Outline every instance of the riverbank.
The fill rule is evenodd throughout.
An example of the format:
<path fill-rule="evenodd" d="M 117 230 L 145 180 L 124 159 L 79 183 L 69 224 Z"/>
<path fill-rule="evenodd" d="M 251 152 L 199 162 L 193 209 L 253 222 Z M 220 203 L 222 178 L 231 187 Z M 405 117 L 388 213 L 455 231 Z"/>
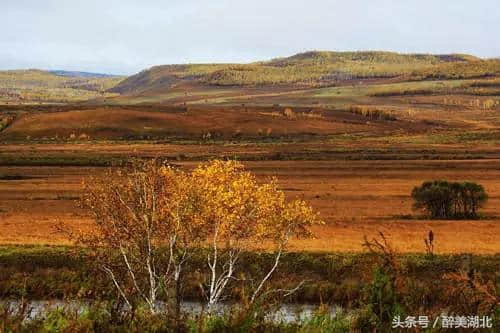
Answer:
<path fill-rule="evenodd" d="M 182 295 L 184 304 L 199 304 L 199 312 L 183 311 L 184 321 L 193 327 L 203 326 L 202 332 L 213 332 L 211 324 L 240 329 L 246 319 L 251 321 L 250 327 L 271 331 L 287 331 L 291 332 L 340 327 L 338 331 L 343 332 L 354 329 L 389 328 L 394 315 L 411 316 L 422 314 L 438 317 L 445 312 L 460 315 L 488 315 L 493 318 L 498 310 L 498 297 L 496 292 L 499 288 L 500 255 L 463 255 L 397 254 L 390 265 L 398 266 L 396 270 L 389 267 L 383 254 L 378 253 L 322 253 L 300 252 L 285 254 L 270 282 L 269 289 L 288 289 L 302 283 L 301 287 L 290 297 L 273 299 L 263 308 L 268 316 L 271 309 L 279 312 L 287 303 L 293 309 L 299 309 L 299 304 L 307 306 L 308 315 L 297 321 L 288 320 L 277 322 L 254 319 L 263 313 L 257 312 L 251 320 L 235 308 L 229 307 L 227 313 L 210 316 L 203 312 L 204 299 L 199 287 L 199 268 L 206 264 L 206 257 L 201 249 L 193 255 L 193 271 L 187 273 Z M 152 332 L 158 327 L 176 327 L 179 318 L 173 319 L 166 314 L 124 319 L 111 318 L 118 299 L 116 290 L 107 277 L 85 260 L 85 251 L 79 248 L 59 246 L 0 246 L 0 298 L 4 300 L 32 302 L 39 304 L 50 299 L 69 304 L 81 303 L 90 304 L 84 311 L 76 311 L 66 308 L 48 309 L 45 316 L 34 321 L 32 325 L 45 325 L 50 318 L 81 325 L 87 315 L 98 316 L 107 329 L 119 322 L 128 330 L 151 322 Z M 273 263 L 272 253 L 244 253 L 241 258 L 238 278 L 257 276 Z M 244 308 L 247 291 L 242 283 L 236 281 L 230 287 L 228 302 Z M 334 307 L 344 308 L 345 312 L 334 315 L 330 309 Z M 285 313 L 288 317 L 292 317 L 292 310 Z M 13 320 L 11 312 L 5 319 Z M 104 311 L 101 304 L 107 304 Z"/>
<path fill-rule="evenodd" d="M 84 259 L 84 251 L 75 247 L 55 246 L 0 246 L 0 298 L 18 298 L 28 296 L 32 299 L 64 299 L 112 297 L 114 288 L 107 278 L 96 279 L 97 272 Z M 304 281 L 303 286 L 292 296 L 292 300 L 307 303 L 324 303 L 337 304 L 346 307 L 357 305 L 359 298 L 367 284 L 371 281 L 375 268 L 380 264 L 375 254 L 366 253 L 323 253 L 298 252 L 285 254 L 271 282 L 276 287 L 294 286 L 299 282 Z M 401 254 L 398 259 L 403 277 L 425 288 L 427 293 L 435 298 L 438 290 L 446 285 L 437 283 L 447 274 L 473 270 L 487 280 L 498 282 L 498 272 L 500 272 L 500 254 L 492 255 L 477 255 L 467 254 L 447 255 Z M 272 264 L 273 258 L 271 254 L 246 253 L 241 257 L 240 268 L 244 276 L 254 276 Z M 190 285 L 188 277 L 184 297 L 191 300 L 200 300 L 198 288 L 195 284 Z M 199 253 L 193 259 L 194 263 L 193 267 L 200 267 L 205 264 L 205 257 Z M 232 298 L 237 299 L 241 291 L 236 283 L 232 292 Z"/>

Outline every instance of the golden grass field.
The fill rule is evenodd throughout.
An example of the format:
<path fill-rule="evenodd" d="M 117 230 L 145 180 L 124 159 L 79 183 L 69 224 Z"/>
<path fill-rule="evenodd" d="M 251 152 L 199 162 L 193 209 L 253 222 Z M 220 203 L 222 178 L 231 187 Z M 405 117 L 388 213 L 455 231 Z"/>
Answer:
<path fill-rule="evenodd" d="M 396 248 L 403 252 L 423 252 L 425 248 L 423 240 L 429 230 L 434 232 L 436 240 L 436 253 L 500 253 L 498 238 L 500 232 L 500 164 L 499 160 L 436 161 L 406 160 L 402 161 L 269 161 L 245 162 L 246 166 L 262 180 L 275 176 L 289 197 L 305 198 L 321 215 L 327 224 L 315 228 L 315 239 L 293 241 L 291 248 L 295 250 L 316 251 L 362 251 L 363 236 L 374 237 L 380 231 L 389 237 Z M 57 231 L 56 226 L 61 223 L 85 230 L 92 231 L 92 223 L 87 213 L 77 208 L 77 201 L 82 189 L 82 180 L 89 175 L 98 175 L 103 173 L 104 168 L 79 167 L 0 167 L 0 175 L 22 175 L 30 178 L 19 180 L 0 180 L 0 244 L 70 244 L 66 235 Z M 475 221 L 433 221 L 422 219 L 409 219 L 403 215 L 417 215 L 412 209 L 410 194 L 413 187 L 426 179 L 442 179 L 454 180 L 472 180 L 483 184 L 491 198 L 483 211 L 487 218 Z M 192 168 L 198 162 L 175 162 L 182 168 Z"/>
<path fill-rule="evenodd" d="M 261 179 L 275 175 L 289 197 L 302 197 L 320 212 L 327 224 L 315 229 L 316 239 L 292 241 L 292 250 L 321 251 L 362 251 L 363 236 L 372 237 L 383 231 L 401 252 L 425 252 L 424 238 L 431 229 L 436 236 L 436 253 L 500 253 L 500 213 L 500 100 L 497 93 L 498 81 L 490 79 L 405 81 L 404 77 L 340 81 L 332 86 L 212 86 L 184 81 L 165 90 L 163 85 L 148 92 L 99 99 L 77 104 L 29 105 L 4 105 L 0 111 L 0 175 L 20 175 L 28 178 L 17 180 L 0 180 L 0 244 L 69 244 L 69 239 L 55 229 L 61 223 L 92 231 L 92 222 L 87 213 L 76 207 L 85 177 L 102 174 L 104 168 L 84 161 L 80 166 L 68 166 L 67 160 L 91 157 L 96 159 L 163 156 L 180 167 L 192 167 L 200 161 L 216 158 L 244 160 L 247 167 Z M 412 208 L 411 189 L 425 180 L 435 179 L 475 181 L 485 186 L 490 199 L 483 211 L 485 218 L 475 221 L 432 221 L 418 218 Z M 393 115 L 397 120 L 375 119 L 353 112 L 353 107 L 370 109 Z M 480 91 L 473 86 L 479 82 L 487 87 Z M 292 117 L 285 112 L 292 109 Z"/>

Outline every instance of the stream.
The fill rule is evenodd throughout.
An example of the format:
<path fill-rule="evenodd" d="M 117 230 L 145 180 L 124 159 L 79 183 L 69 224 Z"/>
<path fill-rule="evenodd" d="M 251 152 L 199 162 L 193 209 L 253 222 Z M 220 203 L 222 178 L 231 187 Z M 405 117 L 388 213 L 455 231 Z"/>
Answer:
<path fill-rule="evenodd" d="M 292 323 L 306 320 L 311 317 L 314 311 L 318 309 L 318 305 L 311 304 L 291 303 L 286 303 L 281 305 L 278 309 L 271 312 L 266 316 L 266 320 L 278 323 Z M 83 312 L 90 304 L 82 301 L 48 300 L 33 300 L 28 302 L 28 308 L 27 319 L 31 320 L 44 315 L 48 310 L 63 309 L 74 311 Z M 181 311 L 195 316 L 200 314 L 205 307 L 203 303 L 195 301 L 183 301 L 181 304 Z M 14 313 L 19 310 L 20 301 L 16 300 L 2 300 L 0 305 L 7 306 Z M 234 304 L 228 303 L 221 303 L 216 306 L 215 313 L 222 315 L 233 308 Z M 328 309 L 333 316 L 341 308 L 330 306 Z M 165 309 L 165 304 L 158 301 L 158 310 Z"/>

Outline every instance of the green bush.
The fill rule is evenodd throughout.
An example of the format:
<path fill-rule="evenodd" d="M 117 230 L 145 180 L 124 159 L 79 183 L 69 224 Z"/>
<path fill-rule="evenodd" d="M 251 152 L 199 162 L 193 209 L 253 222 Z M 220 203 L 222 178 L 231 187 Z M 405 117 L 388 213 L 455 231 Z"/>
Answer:
<path fill-rule="evenodd" d="M 379 324 L 391 322 L 392 318 L 397 315 L 403 315 L 405 311 L 400 301 L 400 296 L 397 290 L 395 281 L 396 277 L 395 273 L 390 271 L 387 267 L 381 266 L 377 266 L 373 273 L 372 279 L 366 287 L 365 294 L 365 304 L 371 309 Z"/>
<path fill-rule="evenodd" d="M 442 180 L 424 182 L 421 186 L 413 188 L 412 195 L 414 202 L 414 208 L 424 210 L 432 219 L 449 218 L 478 218 L 478 209 L 484 205 L 488 197 L 483 186 L 472 182 L 450 182 Z"/>

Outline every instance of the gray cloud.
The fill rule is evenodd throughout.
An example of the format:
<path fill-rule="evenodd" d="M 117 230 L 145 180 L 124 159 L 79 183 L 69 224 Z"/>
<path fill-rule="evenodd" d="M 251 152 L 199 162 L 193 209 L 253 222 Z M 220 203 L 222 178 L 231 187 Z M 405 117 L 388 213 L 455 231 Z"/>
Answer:
<path fill-rule="evenodd" d="M 193 0 L 85 0 L 1 0 L 0 5 L 0 69 L 32 68 L 80 70 L 129 74 L 157 64 L 209 62 L 246 62 L 288 55 L 311 49 L 330 50 L 392 50 L 401 52 L 468 53 L 484 57 L 496 57 L 500 55 L 498 35 L 500 28 L 500 11 L 496 0 L 439 0 L 353 0 L 349 1 L 327 0 L 256 0 L 252 1 L 228 0 L 199 1 Z"/>

